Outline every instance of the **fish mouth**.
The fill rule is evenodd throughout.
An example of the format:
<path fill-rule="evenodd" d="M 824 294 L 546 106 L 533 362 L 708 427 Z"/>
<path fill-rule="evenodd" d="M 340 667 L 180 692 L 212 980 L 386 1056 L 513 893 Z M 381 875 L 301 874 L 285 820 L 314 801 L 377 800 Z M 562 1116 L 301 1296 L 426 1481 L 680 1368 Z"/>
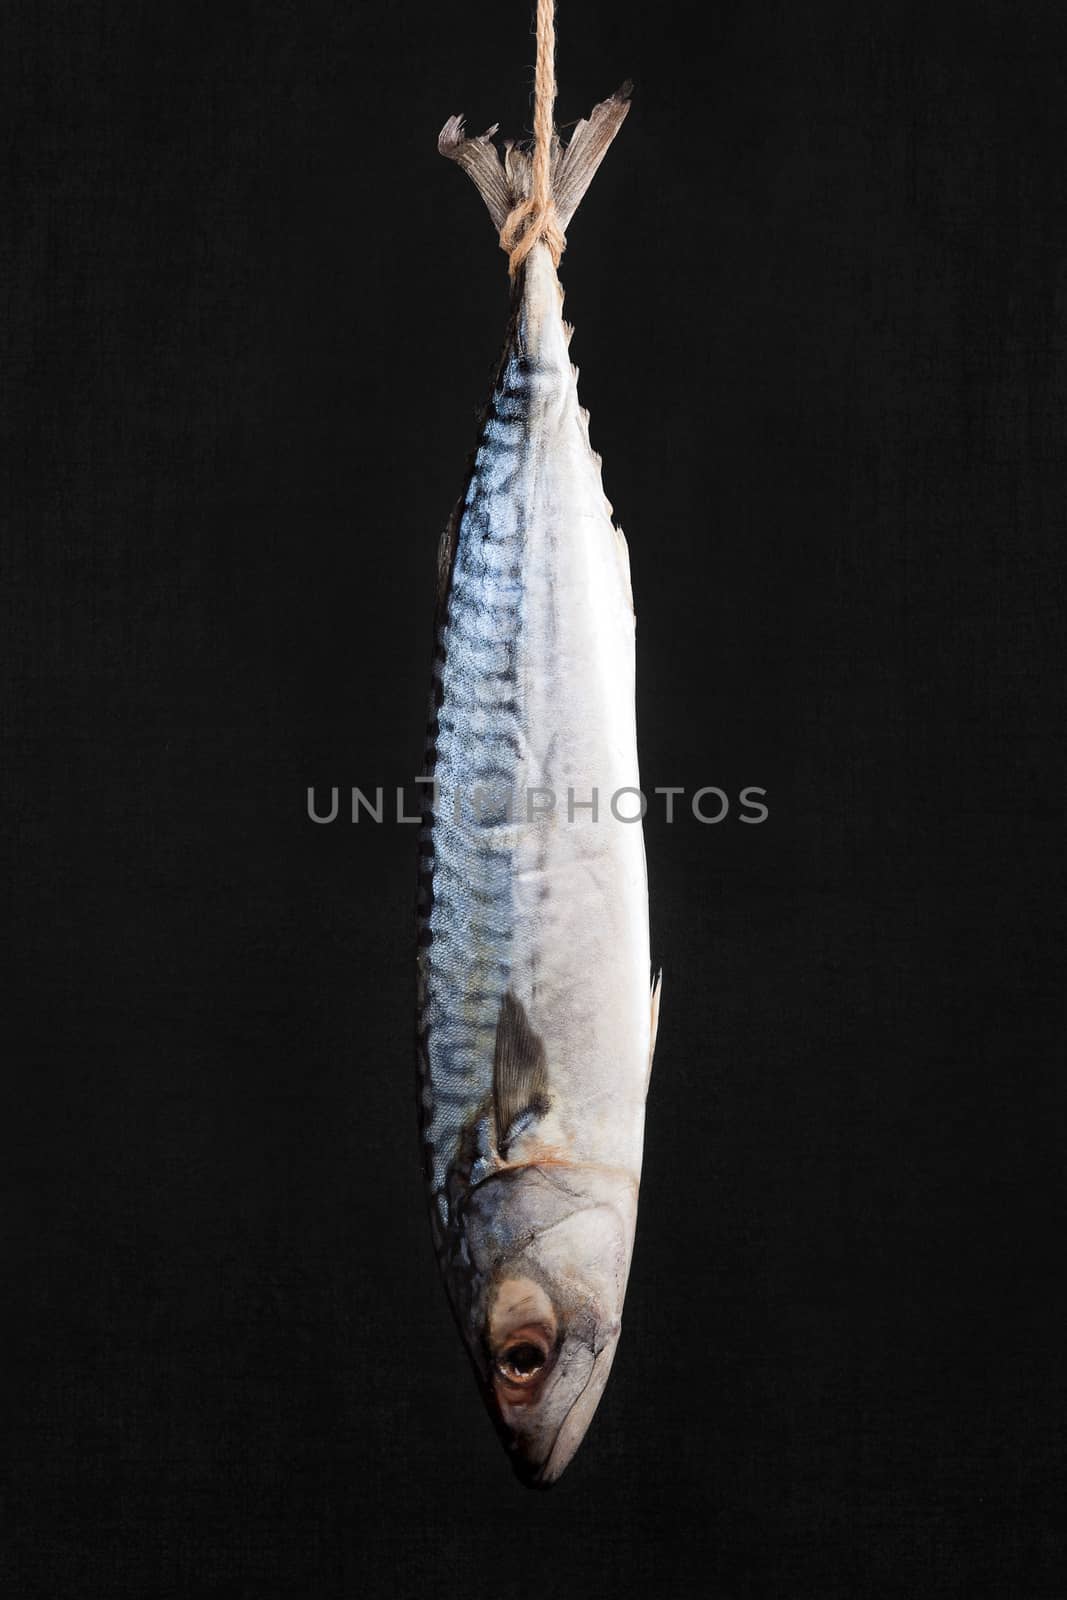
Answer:
<path fill-rule="evenodd" d="M 606 1384 L 614 1357 L 615 1346 L 613 1342 L 595 1354 L 587 1377 L 560 1422 L 547 1453 L 538 1459 L 524 1456 L 513 1434 L 509 1452 L 514 1470 L 525 1487 L 546 1491 L 557 1482 L 581 1444 Z"/>

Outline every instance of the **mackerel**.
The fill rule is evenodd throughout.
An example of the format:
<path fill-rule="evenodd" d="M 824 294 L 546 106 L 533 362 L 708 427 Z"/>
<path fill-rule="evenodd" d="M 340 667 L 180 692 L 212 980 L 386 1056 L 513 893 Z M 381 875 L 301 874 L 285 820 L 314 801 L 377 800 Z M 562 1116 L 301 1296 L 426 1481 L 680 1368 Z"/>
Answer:
<path fill-rule="evenodd" d="M 626 542 L 613 523 L 570 359 L 562 292 L 550 248 L 539 238 L 517 271 L 505 344 L 464 494 L 442 539 L 426 778 L 433 780 L 419 834 L 418 1098 L 434 1242 L 450 1301 L 489 1409 L 521 1479 L 538 1487 L 553 1483 L 571 1459 L 601 1398 L 617 1347 L 635 1230 L 646 1095 L 657 1021 L 659 982 L 650 988 L 648 899 L 635 723 L 635 623 Z M 469 139 L 457 117 L 442 130 L 440 148 L 472 177 L 499 231 L 530 190 L 530 153 L 510 144 L 502 161 L 489 133 Z M 559 224 L 565 228 L 629 108 L 628 85 L 577 126 L 567 147 L 552 142 L 552 190 Z"/>

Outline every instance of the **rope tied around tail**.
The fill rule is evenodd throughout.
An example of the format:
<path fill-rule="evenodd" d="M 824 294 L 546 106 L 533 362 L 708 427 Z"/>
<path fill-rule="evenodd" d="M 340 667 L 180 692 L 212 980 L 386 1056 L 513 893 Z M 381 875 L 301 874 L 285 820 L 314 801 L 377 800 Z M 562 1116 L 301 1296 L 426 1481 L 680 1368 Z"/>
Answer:
<path fill-rule="evenodd" d="M 536 25 L 536 58 L 534 100 L 534 145 L 531 163 L 530 194 L 508 214 L 500 233 L 500 245 L 509 254 L 509 274 L 512 278 L 539 239 L 546 244 L 557 267 L 566 245 L 565 235 L 557 217 L 551 182 L 552 147 L 554 127 L 554 105 L 556 96 L 554 0 L 537 0 Z"/>

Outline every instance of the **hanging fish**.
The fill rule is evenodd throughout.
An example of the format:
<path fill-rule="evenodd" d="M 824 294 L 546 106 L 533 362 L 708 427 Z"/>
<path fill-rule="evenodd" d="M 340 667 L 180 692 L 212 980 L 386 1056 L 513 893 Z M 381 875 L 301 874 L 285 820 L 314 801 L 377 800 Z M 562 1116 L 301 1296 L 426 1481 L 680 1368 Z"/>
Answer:
<path fill-rule="evenodd" d="M 471 176 L 505 242 L 528 225 L 514 279 L 510 324 L 466 489 L 442 541 L 427 774 L 435 784 L 420 833 L 418 1061 L 420 1118 L 435 1244 L 450 1301 L 496 1424 L 524 1482 L 546 1486 L 558 1478 L 582 1440 L 606 1383 L 615 1353 L 634 1237 L 647 1086 L 656 1027 L 659 982 L 650 990 L 648 903 L 634 709 L 634 618 L 626 543 L 614 524 L 578 397 L 554 256 L 561 235 L 630 107 L 627 85 L 577 126 L 565 148 L 553 132 L 541 181 L 550 179 L 554 218 L 529 202 L 538 154 L 511 144 L 501 162 L 491 134 L 468 138 L 458 117 L 445 124 L 439 148 Z"/>

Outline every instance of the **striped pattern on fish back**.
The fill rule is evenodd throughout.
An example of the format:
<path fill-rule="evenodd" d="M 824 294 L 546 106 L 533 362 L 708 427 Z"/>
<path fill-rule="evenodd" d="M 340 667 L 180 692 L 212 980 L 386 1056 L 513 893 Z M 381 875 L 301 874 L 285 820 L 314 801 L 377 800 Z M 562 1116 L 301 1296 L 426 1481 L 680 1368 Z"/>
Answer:
<path fill-rule="evenodd" d="M 512 346 L 491 399 L 459 523 L 449 589 L 439 617 L 434 666 L 434 708 L 430 723 L 427 777 L 432 773 L 438 786 L 437 810 L 426 800 L 420 839 L 419 945 L 420 949 L 418 1045 L 420 1117 L 435 1228 L 446 1227 L 450 1219 L 449 1173 L 465 1137 L 487 1147 L 467 1155 L 488 1154 L 494 1039 L 501 1001 L 510 981 L 512 937 L 512 841 L 503 806 L 514 790 L 522 751 L 515 656 L 523 615 L 524 478 L 530 468 L 526 444 L 531 382 L 526 358 Z M 472 802 L 477 790 L 484 799 L 479 809 Z"/>

